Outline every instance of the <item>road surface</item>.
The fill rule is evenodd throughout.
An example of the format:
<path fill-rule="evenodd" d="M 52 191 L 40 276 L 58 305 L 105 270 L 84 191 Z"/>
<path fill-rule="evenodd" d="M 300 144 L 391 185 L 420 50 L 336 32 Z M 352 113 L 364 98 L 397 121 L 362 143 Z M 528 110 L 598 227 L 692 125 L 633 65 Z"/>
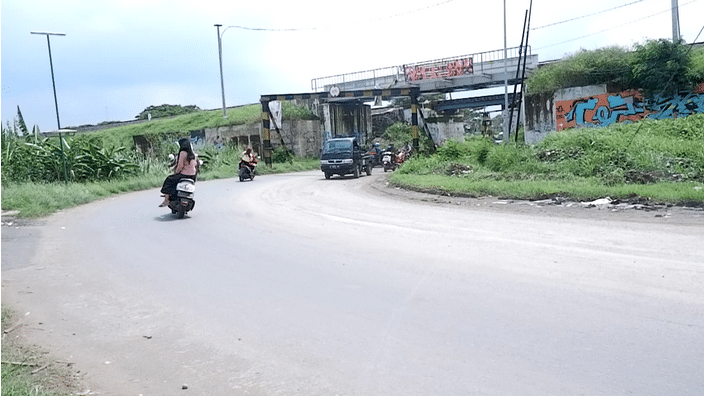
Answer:
<path fill-rule="evenodd" d="M 126 194 L 66 211 L 39 221 L 2 226 L 2 298 L 25 314 L 23 331 L 30 341 L 49 348 L 58 359 L 72 361 L 91 391 L 103 395 L 538 395 L 704 395 L 704 216 L 695 212 L 662 215 L 641 212 L 624 215 L 591 209 L 548 209 L 500 202 L 496 199 L 462 200 L 408 193 L 384 187 L 384 175 L 377 168 L 371 177 L 324 180 L 321 172 L 261 176 L 248 183 L 231 179 L 198 183 L 195 210 L 179 221 L 161 207 L 157 190 Z"/>

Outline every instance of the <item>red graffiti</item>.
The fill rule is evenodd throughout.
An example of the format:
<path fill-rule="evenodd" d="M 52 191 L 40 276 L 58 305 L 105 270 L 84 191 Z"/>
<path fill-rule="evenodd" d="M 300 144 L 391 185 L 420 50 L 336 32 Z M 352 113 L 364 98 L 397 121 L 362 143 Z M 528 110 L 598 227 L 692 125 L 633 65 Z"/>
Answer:
<path fill-rule="evenodd" d="M 465 58 L 447 61 L 438 62 L 427 64 L 405 66 L 405 73 L 406 81 L 413 81 L 445 78 L 450 77 L 454 77 L 473 74 L 473 58 Z"/>

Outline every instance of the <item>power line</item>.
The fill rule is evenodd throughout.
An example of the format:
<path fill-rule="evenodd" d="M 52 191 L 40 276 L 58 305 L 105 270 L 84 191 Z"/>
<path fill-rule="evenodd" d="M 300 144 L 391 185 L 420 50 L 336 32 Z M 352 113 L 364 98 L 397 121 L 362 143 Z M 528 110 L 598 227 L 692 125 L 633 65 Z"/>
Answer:
<path fill-rule="evenodd" d="M 629 3 L 614 7 L 608 9 L 577 17 L 545 25 L 534 28 L 530 30 L 536 30 L 569 22 L 604 13 L 617 9 L 635 4 L 645 0 L 638 0 Z"/>
<path fill-rule="evenodd" d="M 300 28 L 272 28 L 252 27 L 237 25 L 233 25 L 226 28 L 235 28 L 243 30 L 255 31 L 278 32 L 289 32 L 308 31 L 332 29 L 338 27 L 342 25 L 334 25 Z M 360 22 L 352 23 L 346 26 L 352 26 L 370 23 L 388 19 L 393 19 L 440 6 L 453 2 L 454 0 L 447 0 L 417 9 L 405 12 Z"/>
<path fill-rule="evenodd" d="M 671 8 L 666 9 L 666 10 L 644 17 L 622 24 L 605 29 L 586 35 L 567 40 L 560 42 L 551 44 L 534 49 L 539 50 L 563 44 L 589 37 L 632 24 L 667 12 L 671 12 Z M 694 0 L 679 6 L 682 7 L 691 4 L 700 0 Z"/>

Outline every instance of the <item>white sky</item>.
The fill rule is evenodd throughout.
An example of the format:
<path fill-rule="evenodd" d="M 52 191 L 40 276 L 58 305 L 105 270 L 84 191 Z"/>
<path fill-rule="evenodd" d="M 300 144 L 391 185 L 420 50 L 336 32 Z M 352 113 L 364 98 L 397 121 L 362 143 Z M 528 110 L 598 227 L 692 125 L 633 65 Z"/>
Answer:
<path fill-rule="evenodd" d="M 216 23 L 254 28 L 303 30 L 268 31 L 230 28 L 222 35 L 224 80 L 227 106 L 257 103 L 261 94 L 310 92 L 310 81 L 314 78 L 502 49 L 504 44 L 503 0 L 357 0 L 351 1 L 307 0 L 225 1 L 139 0 L 2 0 L 1 5 L 1 50 L 2 122 L 13 121 L 19 105 L 28 128 L 38 124 L 42 131 L 54 130 L 57 126 L 46 36 L 32 35 L 30 31 L 61 32 L 67 35 L 50 37 L 61 127 L 131 119 L 148 106 L 164 104 L 195 105 L 205 110 L 222 107 Z M 616 45 L 630 47 L 647 39 L 672 38 L 671 0 L 608 0 L 574 1 L 534 0 L 529 41 L 541 61 L 556 59 L 579 50 Z M 679 0 L 681 35 L 688 44 L 694 40 L 704 25 L 704 0 Z M 507 0 L 507 46 L 518 46 L 529 0 Z M 541 27 L 574 18 L 579 19 L 546 27 Z M 704 41 L 704 33 L 697 41 Z"/>

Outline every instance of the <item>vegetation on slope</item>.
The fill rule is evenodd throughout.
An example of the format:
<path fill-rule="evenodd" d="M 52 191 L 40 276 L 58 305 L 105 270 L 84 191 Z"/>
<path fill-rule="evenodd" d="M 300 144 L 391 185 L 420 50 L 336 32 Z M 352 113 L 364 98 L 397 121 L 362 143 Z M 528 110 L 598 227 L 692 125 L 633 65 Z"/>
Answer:
<path fill-rule="evenodd" d="M 591 51 L 583 50 L 536 70 L 526 81 L 527 94 L 538 94 L 551 93 L 564 88 L 611 83 L 620 85 L 624 88 L 642 89 L 647 96 L 670 93 L 676 90 L 691 90 L 695 84 L 704 82 L 704 48 L 696 48 L 680 43 L 673 43 L 667 40 L 650 40 L 643 44 L 636 45 L 633 51 L 620 47 L 608 47 Z"/>
<path fill-rule="evenodd" d="M 582 200 L 602 197 L 623 198 L 639 196 L 672 203 L 692 201 L 704 203 L 704 115 L 694 115 L 690 117 L 657 121 L 650 120 L 635 124 L 619 124 L 606 128 L 572 130 L 551 135 L 536 146 L 514 145 L 496 145 L 488 140 L 477 138 L 462 142 L 449 141 L 433 156 L 416 156 L 406 163 L 391 178 L 392 182 L 417 188 L 450 194 L 475 196 L 490 195 L 528 199 L 535 199 L 555 195 Z"/>

